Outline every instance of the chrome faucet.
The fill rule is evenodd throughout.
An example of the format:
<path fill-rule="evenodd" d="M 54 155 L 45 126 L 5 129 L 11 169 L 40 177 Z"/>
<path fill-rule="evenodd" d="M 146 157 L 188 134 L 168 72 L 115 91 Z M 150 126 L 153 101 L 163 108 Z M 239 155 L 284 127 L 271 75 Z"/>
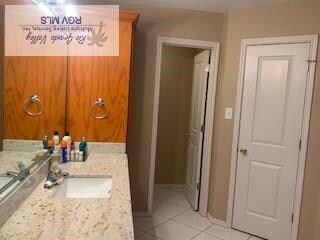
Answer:
<path fill-rule="evenodd" d="M 58 184 L 59 184 L 59 181 L 61 178 L 69 175 L 68 172 L 63 172 L 60 165 L 58 164 L 55 165 L 50 167 L 46 182 L 45 181 L 44 187 L 49 189 Z"/>
<path fill-rule="evenodd" d="M 17 162 L 16 167 L 16 168 L 18 171 L 19 172 L 13 171 L 7 171 L 7 175 L 10 176 L 20 177 L 19 178 L 20 180 L 24 179 L 26 177 L 30 174 L 30 170 L 21 162 Z"/>

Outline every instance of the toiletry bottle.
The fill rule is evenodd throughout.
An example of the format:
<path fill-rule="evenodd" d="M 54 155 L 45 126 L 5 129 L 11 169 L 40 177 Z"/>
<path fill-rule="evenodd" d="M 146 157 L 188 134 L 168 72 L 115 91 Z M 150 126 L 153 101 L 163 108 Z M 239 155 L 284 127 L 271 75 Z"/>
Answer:
<path fill-rule="evenodd" d="M 61 148 L 61 163 L 66 163 L 67 161 L 67 142 L 63 140 L 62 140 L 60 144 Z"/>
<path fill-rule="evenodd" d="M 84 158 L 84 152 L 83 151 L 79 151 L 79 161 L 85 161 L 83 160 Z"/>
<path fill-rule="evenodd" d="M 70 161 L 75 161 L 75 150 L 71 150 L 70 153 Z"/>
<path fill-rule="evenodd" d="M 53 140 L 49 140 L 48 143 L 48 150 L 49 154 L 52 154 L 54 149 L 54 141 Z"/>
<path fill-rule="evenodd" d="M 60 141 L 60 137 L 59 136 L 58 131 L 54 131 L 53 137 L 54 145 L 59 145 Z"/>
<path fill-rule="evenodd" d="M 75 161 L 75 145 L 74 141 L 71 142 L 70 155 L 70 161 Z"/>
<path fill-rule="evenodd" d="M 71 159 L 71 142 L 72 140 L 70 136 L 69 132 L 66 131 L 64 137 L 61 139 L 64 140 L 67 144 L 67 161 L 70 161 Z"/>
<path fill-rule="evenodd" d="M 48 149 L 48 138 L 46 135 L 43 140 L 43 149 Z"/>
<path fill-rule="evenodd" d="M 80 152 L 79 154 L 79 150 L 75 150 L 75 160 L 76 162 L 80 161 L 79 156 Z"/>
<path fill-rule="evenodd" d="M 67 142 L 67 147 L 70 148 L 71 146 L 71 144 L 72 140 L 70 135 L 68 131 L 66 131 L 65 134 L 65 136 L 61 139 Z"/>
<path fill-rule="evenodd" d="M 80 162 L 81 160 L 84 161 L 86 160 L 87 152 L 87 143 L 85 137 L 83 137 L 81 143 L 80 141 L 79 150 L 81 152 L 83 152 L 83 159 L 80 159 Z"/>

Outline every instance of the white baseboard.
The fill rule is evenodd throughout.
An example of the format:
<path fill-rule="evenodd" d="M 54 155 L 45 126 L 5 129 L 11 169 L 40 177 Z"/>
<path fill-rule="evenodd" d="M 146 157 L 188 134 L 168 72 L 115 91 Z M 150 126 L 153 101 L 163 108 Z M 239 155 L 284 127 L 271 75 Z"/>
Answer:
<path fill-rule="evenodd" d="M 151 215 L 147 212 L 132 212 L 132 215 L 136 217 L 147 217 Z"/>
<path fill-rule="evenodd" d="M 227 225 L 226 221 L 221 220 L 214 218 L 208 211 L 208 218 L 211 223 L 224 227 L 227 227 Z"/>

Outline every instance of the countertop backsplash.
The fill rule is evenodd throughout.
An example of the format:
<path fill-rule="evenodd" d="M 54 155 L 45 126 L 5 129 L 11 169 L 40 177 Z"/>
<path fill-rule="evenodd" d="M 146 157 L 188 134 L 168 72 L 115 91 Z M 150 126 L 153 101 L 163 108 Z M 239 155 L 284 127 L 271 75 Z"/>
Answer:
<path fill-rule="evenodd" d="M 26 152 L 35 152 L 40 149 L 42 149 L 42 141 L 40 140 L 20 140 L 4 139 L 3 142 L 3 150 L 5 151 Z M 118 143 L 96 142 L 88 142 L 88 150 L 90 154 L 90 152 L 97 153 L 126 153 L 126 144 L 124 143 Z M 76 146 L 78 149 L 79 143 L 80 142 L 76 142 Z"/>

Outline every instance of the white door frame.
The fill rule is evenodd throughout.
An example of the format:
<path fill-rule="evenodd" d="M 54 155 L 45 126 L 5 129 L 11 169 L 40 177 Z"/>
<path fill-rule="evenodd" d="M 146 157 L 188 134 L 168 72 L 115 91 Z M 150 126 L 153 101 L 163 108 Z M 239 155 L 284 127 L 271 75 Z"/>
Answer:
<path fill-rule="evenodd" d="M 246 56 L 246 48 L 249 46 L 261 45 L 280 44 L 310 43 L 310 48 L 309 59 L 305 60 L 316 60 L 317 55 L 318 35 L 307 35 L 303 36 L 293 36 L 287 37 L 267 38 L 247 39 L 243 39 L 241 45 L 241 51 L 236 101 L 235 108 L 235 114 L 232 149 L 231 164 L 231 168 L 228 203 L 227 220 L 226 222 L 228 227 L 232 228 L 233 209 L 235 189 L 237 158 L 237 149 L 238 145 L 241 111 L 242 94 L 243 92 L 244 72 Z M 316 63 L 311 63 L 307 79 L 305 102 L 302 127 L 302 141 L 301 150 L 299 154 L 299 159 L 295 197 L 294 210 L 294 216 L 292 230 L 292 240 L 297 240 L 302 195 L 304 176 L 308 139 L 310 119 L 312 100 Z"/>
<path fill-rule="evenodd" d="M 153 111 L 152 134 L 150 160 L 149 182 L 148 201 L 148 215 L 152 214 L 153 203 L 154 185 L 156 153 L 158 122 L 159 102 L 161 69 L 162 53 L 163 46 L 189 47 L 192 48 L 207 49 L 211 50 L 211 62 L 209 72 L 209 80 L 206 110 L 206 127 L 204 136 L 202 168 L 201 177 L 201 188 L 199 204 L 199 211 L 201 215 L 206 216 L 207 214 L 209 190 L 210 165 L 211 161 L 211 154 L 212 142 L 215 102 L 218 68 L 220 44 L 221 43 L 186 39 L 163 37 L 158 37 L 157 42 L 156 68 L 155 77 L 155 85 L 154 94 Z"/>

